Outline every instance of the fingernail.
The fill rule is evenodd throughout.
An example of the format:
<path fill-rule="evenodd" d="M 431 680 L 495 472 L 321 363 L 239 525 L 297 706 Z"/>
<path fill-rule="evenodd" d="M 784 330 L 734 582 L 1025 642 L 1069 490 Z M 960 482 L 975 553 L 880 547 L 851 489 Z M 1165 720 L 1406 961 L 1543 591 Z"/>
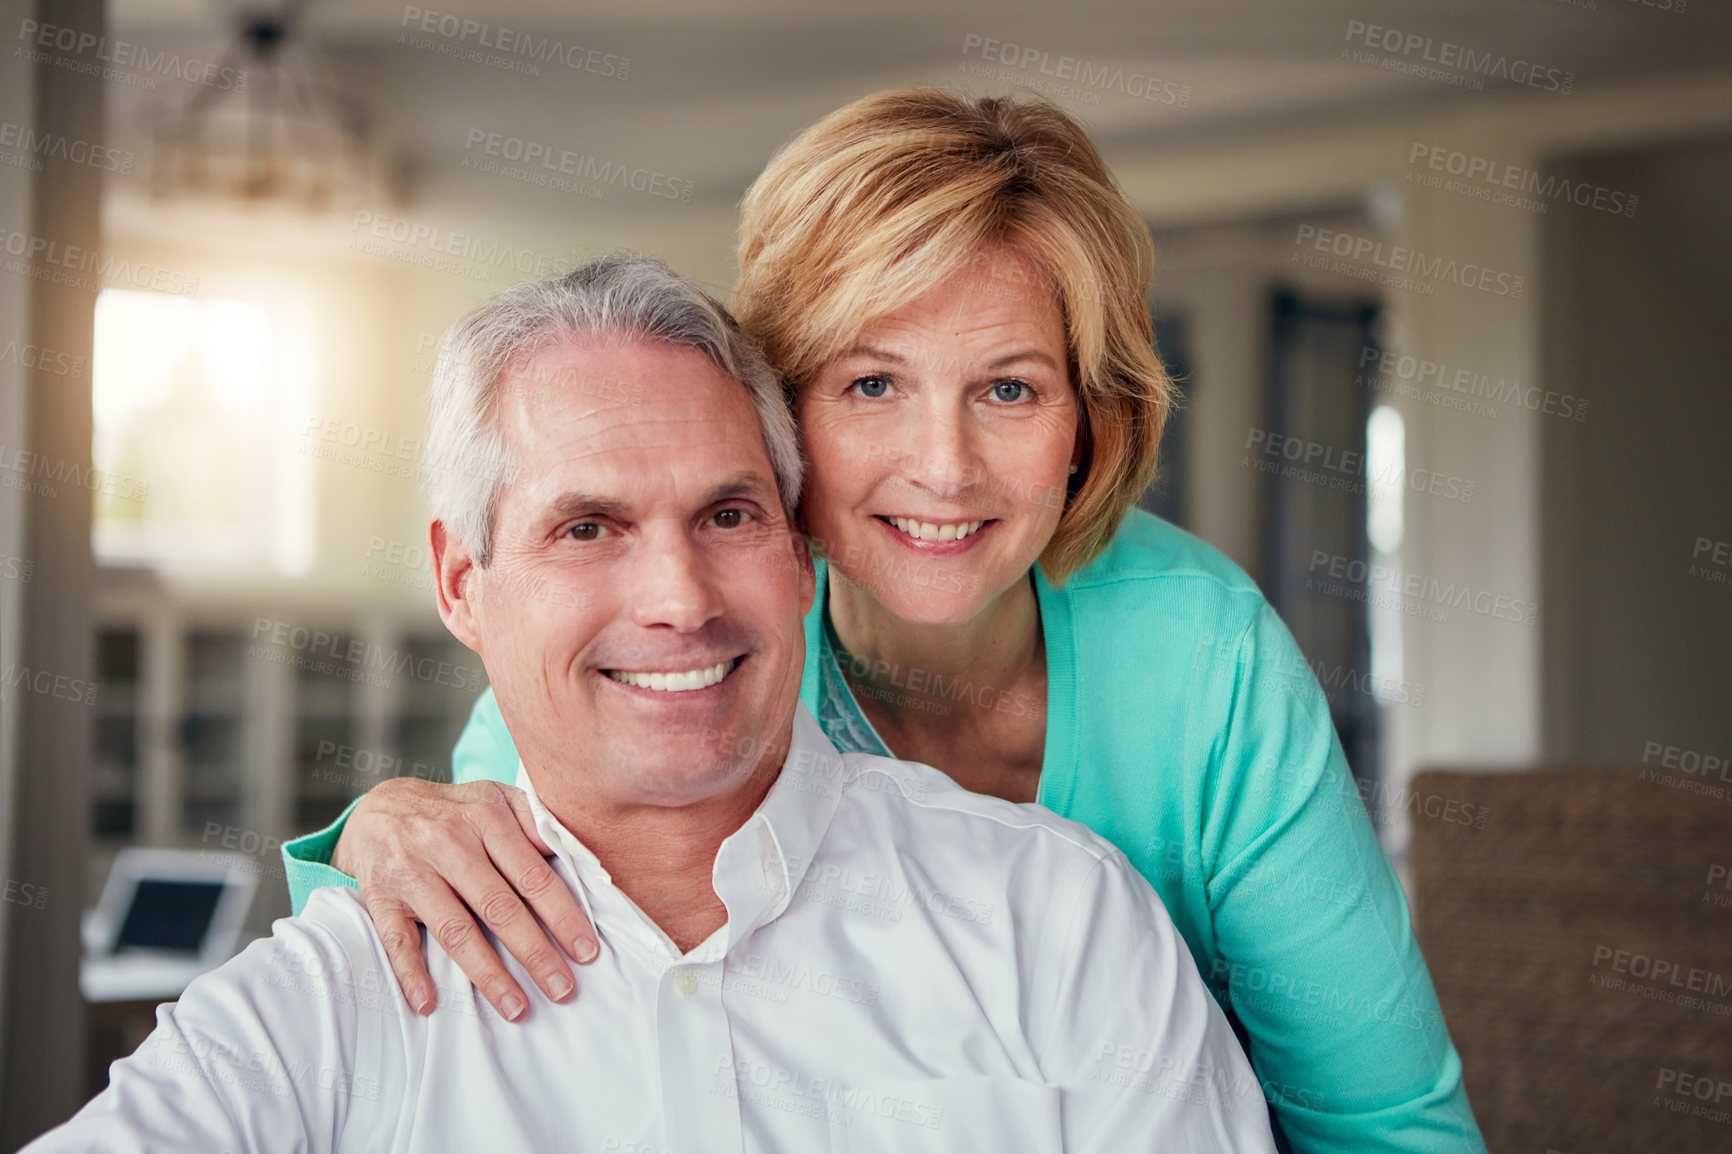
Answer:
<path fill-rule="evenodd" d="M 599 947 L 597 942 L 591 939 L 579 937 L 574 943 L 574 955 L 579 964 L 592 962 L 599 953 Z"/>
<path fill-rule="evenodd" d="M 570 995 L 574 988 L 574 981 L 568 973 L 562 971 L 551 974 L 546 984 L 554 1001 L 561 1001 Z"/>
<path fill-rule="evenodd" d="M 502 1013 L 508 1021 L 514 1022 L 524 1015 L 527 1009 L 527 1003 L 517 994 L 506 995 L 502 1002 Z"/>
<path fill-rule="evenodd" d="M 432 997 L 423 992 L 418 994 L 414 1000 L 414 1009 L 418 1014 L 425 1015 L 433 1008 L 434 1001 Z"/>

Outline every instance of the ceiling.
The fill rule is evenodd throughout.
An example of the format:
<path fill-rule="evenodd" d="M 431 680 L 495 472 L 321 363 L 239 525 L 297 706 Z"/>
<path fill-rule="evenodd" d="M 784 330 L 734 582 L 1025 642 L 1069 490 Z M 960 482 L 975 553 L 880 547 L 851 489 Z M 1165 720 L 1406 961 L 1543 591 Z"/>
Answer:
<path fill-rule="evenodd" d="M 1230 140 L 1269 137 L 1470 103 L 1482 94 L 1344 58 L 1359 23 L 1570 73 L 1577 91 L 1635 79 L 1732 69 L 1732 15 L 1700 0 L 1473 0 L 1451 3 L 1248 0 L 1099 0 L 1071 3 L 887 1 L 852 5 L 784 0 L 633 0 L 629 3 L 543 3 L 532 0 L 429 0 L 419 7 L 378 0 L 317 0 L 306 10 L 306 28 L 343 87 L 368 111 L 376 148 L 398 178 L 404 202 L 471 215 L 500 211 L 499 180 L 479 180 L 463 165 L 478 134 L 497 133 L 690 182 L 693 204 L 730 207 L 776 147 L 807 123 L 853 98 L 886 86 L 925 80 L 995 91 L 1042 78 L 1039 60 L 1021 68 L 981 59 L 988 38 L 1044 54 L 1049 70 L 1061 56 L 1086 62 L 1093 73 L 1154 76 L 1169 86 L 1153 101 L 1099 83 L 1059 102 L 1087 122 L 1111 160 L 1174 153 Z M 631 60 L 626 80 L 544 63 L 533 77 L 439 54 L 406 41 L 423 10 L 531 32 Z M 111 7 L 111 34 L 214 56 L 248 7 L 228 0 L 117 0 Z M 121 140 L 140 135 L 153 98 L 116 85 L 111 132 Z M 532 214 L 568 212 L 570 198 L 518 188 L 510 211 Z M 666 210 L 654 197 L 609 194 L 604 211 L 626 215 Z M 1688 2 L 1683 13 L 1656 6 Z"/>

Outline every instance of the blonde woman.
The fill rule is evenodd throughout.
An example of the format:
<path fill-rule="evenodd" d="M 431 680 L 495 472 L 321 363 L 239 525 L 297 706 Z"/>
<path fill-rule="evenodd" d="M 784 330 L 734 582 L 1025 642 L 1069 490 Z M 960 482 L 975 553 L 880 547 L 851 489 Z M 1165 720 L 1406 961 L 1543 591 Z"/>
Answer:
<path fill-rule="evenodd" d="M 1054 106 L 912 88 L 865 97 L 812 125 L 773 159 L 743 202 L 736 314 L 784 376 L 809 458 L 801 515 L 818 560 L 818 597 L 808 618 L 802 700 L 837 746 L 931 763 L 975 791 L 1047 806 L 1114 841 L 1158 891 L 1216 997 L 1238 1021 L 1276 1120 L 1295 1150 L 1477 1150 L 1483 1148 L 1402 894 L 1361 807 L 1341 805 L 1333 784 L 1348 776 L 1323 695 L 1291 637 L 1252 582 L 1214 548 L 1133 507 L 1153 476 L 1171 385 L 1154 353 L 1146 305 L 1153 243 L 1080 125 Z M 541 868 L 539 841 L 513 782 L 519 760 L 490 693 L 480 700 L 454 754 L 454 787 L 400 779 L 380 785 L 333 827 L 286 850 L 297 907 L 313 886 L 359 882 L 412 1006 L 433 1005 L 414 923 L 424 923 L 507 1018 L 526 1008 L 513 968 L 557 1001 L 573 993 L 571 969 L 546 936 L 581 963 L 599 949 L 593 928 Z M 1101 1076 L 1136 1085 L 1149 1058 L 1102 1043 Z M 516 962 L 503 963 L 475 915 Z M 913 917 L 931 902 L 909 894 Z"/>

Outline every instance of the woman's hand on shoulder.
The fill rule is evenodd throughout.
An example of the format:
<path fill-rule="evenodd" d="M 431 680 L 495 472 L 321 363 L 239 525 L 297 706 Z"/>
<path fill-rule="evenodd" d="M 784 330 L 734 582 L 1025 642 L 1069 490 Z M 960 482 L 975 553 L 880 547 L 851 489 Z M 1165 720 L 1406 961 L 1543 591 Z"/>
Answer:
<path fill-rule="evenodd" d="M 493 781 L 444 786 L 411 777 L 380 782 L 351 812 L 332 855 L 332 866 L 355 878 L 405 997 L 417 1013 L 431 1013 L 437 997 L 423 954 L 417 922 L 426 928 L 503 1018 L 516 1022 L 528 1008 L 527 998 L 481 930 L 483 923 L 527 970 L 550 1000 L 565 1001 L 577 988 L 567 957 L 580 963 L 593 961 L 599 951 L 593 926 L 545 858 L 553 852 L 539 835 L 524 792 Z"/>

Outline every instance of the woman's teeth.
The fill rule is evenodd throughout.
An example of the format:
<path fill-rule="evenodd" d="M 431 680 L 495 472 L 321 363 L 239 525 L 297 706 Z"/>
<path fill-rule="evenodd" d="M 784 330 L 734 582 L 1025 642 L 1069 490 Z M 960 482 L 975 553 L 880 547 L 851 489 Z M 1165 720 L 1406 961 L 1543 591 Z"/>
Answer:
<path fill-rule="evenodd" d="M 615 680 L 634 686 L 667 692 L 679 692 L 700 689 L 721 682 L 737 662 L 737 658 L 704 668 L 690 671 L 665 673 L 644 673 L 613 670 L 607 674 Z"/>
<path fill-rule="evenodd" d="M 979 520 L 960 523 L 937 524 L 898 517 L 887 518 L 896 528 L 915 539 L 942 542 L 962 539 L 981 528 L 986 522 Z"/>

